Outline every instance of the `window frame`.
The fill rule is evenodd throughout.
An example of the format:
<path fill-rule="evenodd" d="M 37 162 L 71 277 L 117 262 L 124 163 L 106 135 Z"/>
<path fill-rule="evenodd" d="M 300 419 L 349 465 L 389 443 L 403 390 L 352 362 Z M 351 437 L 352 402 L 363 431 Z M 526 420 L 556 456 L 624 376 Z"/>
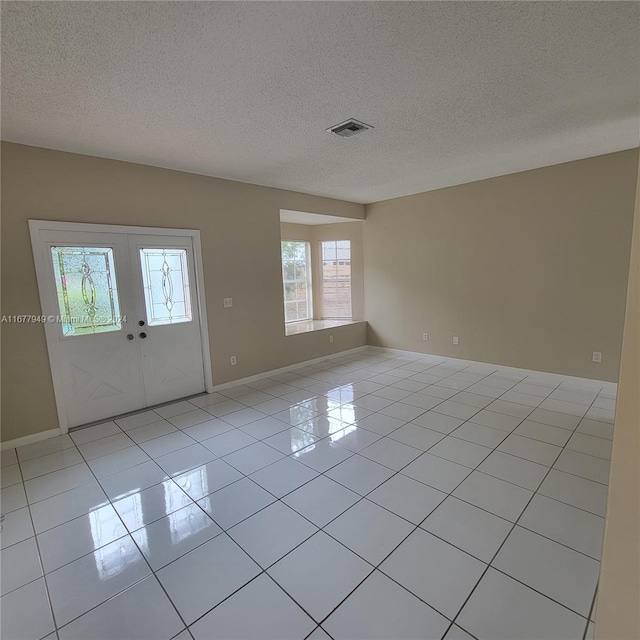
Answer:
<path fill-rule="evenodd" d="M 311 242 L 307 240 L 292 240 L 281 238 L 281 266 L 283 293 L 283 305 L 285 325 L 300 322 L 307 322 L 314 320 L 313 289 L 313 280 L 311 250 Z M 305 280 L 285 280 L 285 259 L 282 246 L 286 243 L 293 243 L 300 244 L 305 246 Z M 287 303 L 293 301 L 288 301 L 286 297 L 286 284 L 297 284 L 303 282 L 306 284 L 306 292 L 307 314 L 306 318 L 298 318 L 287 321 Z M 294 302 L 301 302 L 297 298 Z"/>
<path fill-rule="evenodd" d="M 320 320 L 353 320 L 353 285 L 352 252 L 352 243 L 351 239 L 345 238 L 332 240 L 320 240 L 318 243 L 319 259 L 319 272 L 318 276 L 319 288 L 319 296 L 321 313 Z M 342 316 L 330 315 L 326 315 L 325 290 L 325 262 L 334 262 L 337 271 L 337 267 L 344 266 L 345 259 L 338 256 L 338 243 L 343 242 L 348 243 L 349 249 L 349 311 L 349 315 Z M 336 259 L 333 261 L 324 259 L 324 244 L 335 244 L 336 252 Z"/>

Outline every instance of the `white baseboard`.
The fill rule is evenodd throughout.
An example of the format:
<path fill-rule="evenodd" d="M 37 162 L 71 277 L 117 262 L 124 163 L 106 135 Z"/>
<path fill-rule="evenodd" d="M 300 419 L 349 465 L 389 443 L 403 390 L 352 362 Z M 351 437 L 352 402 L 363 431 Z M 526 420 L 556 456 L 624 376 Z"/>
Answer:
<path fill-rule="evenodd" d="M 468 360 L 444 355 L 419 352 L 369 345 L 368 349 L 380 352 L 387 352 L 402 355 L 421 357 L 426 357 L 441 358 L 445 360 L 452 360 L 467 365 L 483 365 L 490 366 L 505 372 L 519 372 L 529 375 L 542 375 L 552 378 L 557 378 L 558 382 L 563 381 L 574 381 L 581 384 L 591 384 L 595 386 L 600 385 L 607 388 L 611 388 L 615 389 L 618 384 L 614 382 L 580 377 L 546 371 L 532 370 L 489 362 Z"/>
<path fill-rule="evenodd" d="M 56 428 L 10 440 L 0 443 L 0 450 L 12 449 L 30 444 L 61 435 L 61 429 Z"/>
<path fill-rule="evenodd" d="M 366 345 L 338 352 L 324 356 L 290 365 L 280 368 L 271 370 L 243 378 L 213 386 L 210 392 L 214 392 L 266 378 L 279 374 L 289 372 L 316 363 L 343 356 L 360 352 L 371 348 L 367 345 Z"/>

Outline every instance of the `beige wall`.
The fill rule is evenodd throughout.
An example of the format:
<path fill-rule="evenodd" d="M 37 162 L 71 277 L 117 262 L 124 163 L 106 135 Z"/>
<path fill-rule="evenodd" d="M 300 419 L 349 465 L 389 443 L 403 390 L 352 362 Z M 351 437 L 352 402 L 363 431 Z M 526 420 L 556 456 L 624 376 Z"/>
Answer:
<path fill-rule="evenodd" d="M 330 345 L 322 332 L 285 337 L 280 260 L 280 208 L 363 219 L 365 211 L 362 205 L 135 164 L 2 143 L 2 315 L 41 313 L 27 222 L 34 219 L 201 229 L 214 384 L 217 384 L 366 344 L 365 324 L 333 328 L 334 343 Z M 2 441 L 58 427 L 43 326 L 4 324 L 2 334 Z M 222 297 L 234 297 L 233 309 L 222 309 Z M 238 366 L 230 367 L 229 357 L 237 354 Z"/>
<path fill-rule="evenodd" d="M 640 174 L 639 170 L 631 263 L 617 404 L 604 542 L 596 619 L 596 630 L 595 635 L 598 640 L 637 640 L 640 636 Z"/>
<path fill-rule="evenodd" d="M 636 149 L 367 205 L 364 232 L 365 262 L 365 310 L 371 344 L 605 380 L 617 380 L 622 336 L 638 156 Z M 592 351 L 603 352 L 602 364 L 591 363 Z M 453 335 L 461 337 L 459 347 L 452 346 Z M 430 342 L 422 342 L 422 332 L 430 332 Z"/>
<path fill-rule="evenodd" d="M 351 240 L 352 312 L 352 319 L 357 320 L 364 320 L 364 263 L 362 238 L 363 226 L 362 221 L 353 223 L 344 223 L 312 225 L 281 223 L 281 234 L 282 240 L 297 240 L 310 242 L 311 248 L 312 274 L 313 278 L 312 287 L 314 318 L 319 319 L 321 307 L 321 280 L 319 276 L 321 272 L 319 242 L 333 240 Z"/>

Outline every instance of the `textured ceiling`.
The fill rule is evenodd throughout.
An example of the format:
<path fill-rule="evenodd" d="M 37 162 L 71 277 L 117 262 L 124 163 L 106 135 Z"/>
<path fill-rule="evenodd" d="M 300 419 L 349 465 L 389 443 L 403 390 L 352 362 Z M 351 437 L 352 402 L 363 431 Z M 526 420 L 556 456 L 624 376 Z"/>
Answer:
<path fill-rule="evenodd" d="M 2 2 L 2 138 L 9 141 L 160 166 L 361 202 L 370 202 L 638 146 L 640 48 L 639 37 L 640 4 L 632 2 Z M 324 129 L 352 117 L 373 125 L 375 129 L 344 140 Z"/>

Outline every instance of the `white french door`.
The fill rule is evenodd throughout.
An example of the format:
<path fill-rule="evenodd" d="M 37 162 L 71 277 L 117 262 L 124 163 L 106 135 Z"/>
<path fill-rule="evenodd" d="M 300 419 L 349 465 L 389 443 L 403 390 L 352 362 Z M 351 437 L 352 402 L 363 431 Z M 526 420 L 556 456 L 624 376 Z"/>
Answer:
<path fill-rule="evenodd" d="M 171 235 L 168 231 L 143 233 L 144 228 L 109 227 L 31 221 L 32 239 L 50 360 L 62 430 L 202 392 L 206 389 L 201 308 L 202 292 L 198 286 L 193 233 Z"/>

